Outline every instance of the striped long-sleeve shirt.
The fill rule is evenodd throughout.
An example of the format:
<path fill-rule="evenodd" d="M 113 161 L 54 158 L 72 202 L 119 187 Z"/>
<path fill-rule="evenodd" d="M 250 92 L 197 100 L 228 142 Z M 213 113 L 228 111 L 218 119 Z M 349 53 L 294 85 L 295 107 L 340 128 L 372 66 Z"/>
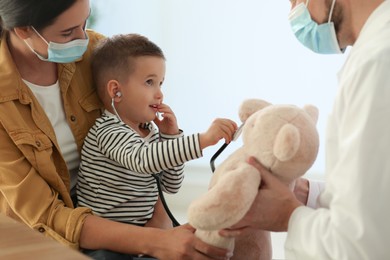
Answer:
<path fill-rule="evenodd" d="M 168 193 L 176 193 L 181 186 L 184 176 L 184 163 L 193 159 L 200 158 L 202 154 L 199 143 L 198 134 L 184 136 L 182 132 L 174 136 L 161 134 L 151 123 L 146 125 L 151 132 L 145 139 L 107 110 L 102 117 L 98 118 L 85 139 L 81 154 L 81 161 L 78 178 L 77 193 L 79 206 L 90 207 L 96 215 L 111 219 L 120 222 L 143 225 L 152 217 L 154 206 L 158 198 L 158 191 L 156 182 L 151 173 L 162 173 L 161 181 L 163 190 Z"/>

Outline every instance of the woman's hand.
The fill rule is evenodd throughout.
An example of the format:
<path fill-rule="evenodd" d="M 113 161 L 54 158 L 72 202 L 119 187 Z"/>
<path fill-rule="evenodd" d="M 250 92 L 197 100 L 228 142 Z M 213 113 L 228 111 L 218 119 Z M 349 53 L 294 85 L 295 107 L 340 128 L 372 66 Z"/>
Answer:
<path fill-rule="evenodd" d="M 229 259 L 232 255 L 228 250 L 219 248 L 206 244 L 196 237 L 194 233 L 195 229 L 188 224 L 169 229 L 165 229 L 146 227 L 142 227 L 113 221 L 92 215 L 86 217 L 80 237 L 80 247 L 86 249 L 105 249 L 126 254 L 142 254 L 151 256 L 161 260 L 212 260 L 210 259 L 220 260 Z"/>
<path fill-rule="evenodd" d="M 161 240 L 166 242 L 161 244 L 164 246 L 154 254 L 157 258 L 162 260 L 183 259 L 193 260 L 228 259 L 233 255 L 225 249 L 218 248 L 207 244 L 203 242 L 194 235 L 195 229 L 188 224 L 186 224 L 166 231 L 166 238 Z"/>

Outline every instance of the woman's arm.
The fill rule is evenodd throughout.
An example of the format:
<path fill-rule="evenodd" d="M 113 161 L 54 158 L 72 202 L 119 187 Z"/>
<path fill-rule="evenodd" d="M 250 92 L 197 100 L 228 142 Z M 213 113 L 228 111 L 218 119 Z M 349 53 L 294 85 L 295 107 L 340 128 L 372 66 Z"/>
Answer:
<path fill-rule="evenodd" d="M 54 157 L 59 158 L 59 152 L 52 144 L 49 138 L 42 133 L 29 131 L 25 129 L 20 128 L 15 123 L 8 125 L 8 132 L 1 124 L 0 132 L 0 211 L 38 231 L 43 234 L 74 248 L 78 248 L 78 243 L 82 220 L 90 213 L 90 209 L 86 208 L 81 208 L 73 209 L 73 205 L 69 192 L 69 176 L 65 166 L 59 160 L 52 163 Z M 7 112 L 13 117 L 20 118 L 23 116 L 11 105 L 7 107 L 1 106 L 0 118 L 4 119 Z M 9 130 L 14 125 L 16 129 Z M 57 171 L 62 166 L 63 171 Z"/>
<path fill-rule="evenodd" d="M 163 205 L 160 196 L 154 207 L 154 212 L 152 217 L 145 225 L 145 227 L 153 227 L 165 229 L 172 228 L 173 226 L 172 220 L 171 220 L 166 211 Z"/>
<path fill-rule="evenodd" d="M 196 260 L 211 259 L 227 259 L 232 255 L 226 250 L 211 246 L 204 243 L 195 237 L 193 228 L 189 225 L 185 225 L 175 228 L 166 230 L 153 228 L 143 227 L 115 222 L 95 216 L 91 215 L 86 218 L 81 232 L 80 243 L 81 247 L 88 249 L 106 249 L 118 252 L 130 254 L 142 254 L 152 256 L 162 260 L 167 259 L 192 259 Z"/>

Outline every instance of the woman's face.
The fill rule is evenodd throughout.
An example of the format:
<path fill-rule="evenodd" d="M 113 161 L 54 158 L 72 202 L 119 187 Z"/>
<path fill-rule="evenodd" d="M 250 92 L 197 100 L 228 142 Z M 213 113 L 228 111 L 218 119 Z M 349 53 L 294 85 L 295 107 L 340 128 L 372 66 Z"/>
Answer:
<path fill-rule="evenodd" d="M 61 14 L 55 19 L 54 23 L 37 32 L 48 42 L 65 43 L 77 39 L 85 39 L 85 31 L 86 21 L 90 14 L 90 7 L 89 0 L 77 0 L 72 6 Z M 30 32 L 29 42 L 33 49 L 43 56 L 47 57 L 47 45 L 32 28 Z"/>

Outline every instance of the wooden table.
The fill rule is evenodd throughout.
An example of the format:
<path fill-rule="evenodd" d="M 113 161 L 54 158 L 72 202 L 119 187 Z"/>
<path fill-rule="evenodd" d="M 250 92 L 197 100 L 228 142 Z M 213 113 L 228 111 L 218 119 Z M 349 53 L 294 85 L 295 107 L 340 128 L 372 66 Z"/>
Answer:
<path fill-rule="evenodd" d="M 46 237 L 38 232 L 31 229 L 25 225 L 14 220 L 0 213 L 0 259 L 3 260 L 36 259 L 45 260 L 60 259 L 83 260 L 91 259 L 86 256 L 57 242 L 50 238 Z"/>

